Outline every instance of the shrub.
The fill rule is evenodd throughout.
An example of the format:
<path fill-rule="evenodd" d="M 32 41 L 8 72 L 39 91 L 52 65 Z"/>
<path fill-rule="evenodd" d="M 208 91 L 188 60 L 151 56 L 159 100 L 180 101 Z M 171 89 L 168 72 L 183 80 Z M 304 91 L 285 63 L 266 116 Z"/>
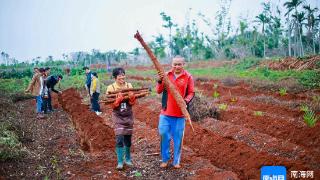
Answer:
<path fill-rule="evenodd" d="M 11 128 L 11 126 L 7 123 L 2 123 L 4 122 L 0 123 L 0 160 L 3 161 L 16 158 L 20 156 L 22 151 L 21 150 L 21 144 L 15 132 L 10 130 Z"/>
<path fill-rule="evenodd" d="M 311 71 L 307 71 L 303 73 L 299 76 L 298 77 L 298 81 L 304 86 L 311 88 L 319 88 L 320 86 L 320 72 L 312 70 Z"/>
<path fill-rule="evenodd" d="M 247 58 L 245 58 L 237 64 L 236 63 L 236 67 L 235 65 L 236 69 L 244 70 L 257 66 L 259 63 L 260 58 L 259 60 L 259 58 L 249 57 Z"/>
<path fill-rule="evenodd" d="M 254 111 L 253 115 L 254 113 L 254 116 L 263 116 L 264 113 L 261 111 Z"/>
<path fill-rule="evenodd" d="M 216 91 L 215 90 L 212 96 L 213 98 L 217 98 L 221 95 Z"/>
<path fill-rule="evenodd" d="M 287 89 L 285 88 L 280 88 L 279 91 L 280 96 L 285 96 L 287 93 Z"/>
<path fill-rule="evenodd" d="M 307 111 L 306 111 L 303 117 L 306 124 L 310 127 L 314 127 L 319 118 L 314 112 L 315 111 L 309 110 Z"/>
<path fill-rule="evenodd" d="M 226 111 L 228 106 L 229 105 L 222 103 L 224 104 L 219 104 L 218 107 L 220 110 Z"/>

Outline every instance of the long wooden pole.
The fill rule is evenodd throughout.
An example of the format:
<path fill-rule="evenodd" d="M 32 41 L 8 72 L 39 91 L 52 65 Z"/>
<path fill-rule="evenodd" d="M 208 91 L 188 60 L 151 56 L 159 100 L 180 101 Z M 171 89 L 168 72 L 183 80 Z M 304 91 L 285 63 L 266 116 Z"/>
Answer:
<path fill-rule="evenodd" d="M 163 78 L 165 87 L 168 89 L 169 89 L 183 114 L 186 119 L 189 123 L 194 133 L 194 128 L 193 128 L 191 120 L 190 115 L 186 108 L 186 104 L 184 100 L 176 88 L 165 74 L 164 70 L 162 66 L 159 62 L 156 57 L 148 46 L 144 41 L 138 31 L 137 32 L 134 36 L 141 44 L 144 48 L 151 59 L 157 71 L 162 73 L 164 76 Z"/>

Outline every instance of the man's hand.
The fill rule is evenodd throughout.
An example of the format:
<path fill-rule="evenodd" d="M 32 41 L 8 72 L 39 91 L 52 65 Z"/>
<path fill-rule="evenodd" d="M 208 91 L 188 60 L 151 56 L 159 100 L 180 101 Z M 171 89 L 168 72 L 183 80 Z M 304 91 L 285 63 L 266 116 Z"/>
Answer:
<path fill-rule="evenodd" d="M 158 82 L 162 82 L 162 81 L 164 77 L 164 76 L 163 72 L 159 71 L 158 72 Z"/>

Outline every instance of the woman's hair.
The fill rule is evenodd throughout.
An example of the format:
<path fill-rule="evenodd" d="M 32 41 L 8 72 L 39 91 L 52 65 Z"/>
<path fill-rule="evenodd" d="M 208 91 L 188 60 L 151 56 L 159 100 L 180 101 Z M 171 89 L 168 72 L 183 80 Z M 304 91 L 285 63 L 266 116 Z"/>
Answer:
<path fill-rule="evenodd" d="M 97 79 L 98 77 L 98 76 L 96 72 L 92 72 L 92 75 L 96 77 Z"/>
<path fill-rule="evenodd" d="M 125 70 L 122 68 L 121 67 L 113 69 L 112 75 L 115 79 L 118 75 L 122 74 L 125 74 Z"/>

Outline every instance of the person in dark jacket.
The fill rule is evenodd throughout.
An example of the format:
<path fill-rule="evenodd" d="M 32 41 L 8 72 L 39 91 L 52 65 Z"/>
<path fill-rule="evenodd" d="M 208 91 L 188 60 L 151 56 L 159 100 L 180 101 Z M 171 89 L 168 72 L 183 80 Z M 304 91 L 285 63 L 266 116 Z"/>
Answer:
<path fill-rule="evenodd" d="M 89 96 L 90 96 L 91 111 L 95 111 L 93 108 L 93 104 L 91 95 L 92 93 L 90 92 L 91 86 L 92 77 L 92 73 L 88 67 L 84 67 L 83 70 L 85 70 L 86 76 L 85 87 L 87 91 Z"/>
<path fill-rule="evenodd" d="M 84 67 L 83 70 L 85 70 L 86 76 L 85 87 L 88 92 L 89 96 L 90 94 L 91 80 L 92 79 L 91 75 L 92 73 L 88 67 Z"/>
<path fill-rule="evenodd" d="M 43 109 L 46 114 L 47 109 L 45 108 L 48 108 L 48 111 L 52 112 L 53 110 L 51 102 L 51 91 L 52 91 L 58 94 L 62 94 L 62 92 L 55 89 L 54 87 L 59 81 L 63 79 L 63 76 L 61 75 L 51 75 L 53 76 L 49 76 L 45 81 L 46 86 L 48 90 L 48 95 L 47 102 L 48 106 L 45 106 L 44 104 L 44 109 Z"/>

